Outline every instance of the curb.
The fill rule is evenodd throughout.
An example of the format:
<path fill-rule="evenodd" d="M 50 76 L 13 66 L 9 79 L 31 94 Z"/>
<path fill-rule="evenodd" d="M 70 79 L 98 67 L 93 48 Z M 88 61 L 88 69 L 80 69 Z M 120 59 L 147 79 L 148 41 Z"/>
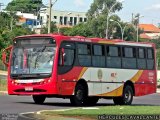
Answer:
<path fill-rule="evenodd" d="M 36 118 L 30 117 L 29 116 L 29 115 L 34 114 L 40 115 L 42 113 L 40 112 L 51 111 L 65 111 L 79 109 L 83 107 L 78 107 L 76 108 L 65 109 L 51 110 L 43 110 L 35 112 L 30 112 L 20 113 L 18 119 L 19 120 L 41 120 Z M 63 117 L 58 117 L 56 116 L 58 120 L 62 119 Z M 67 117 L 66 119 L 69 120 Z M 64 118 L 65 120 L 65 116 Z M 61 119 L 58 119 L 59 118 Z"/>
<path fill-rule="evenodd" d="M 41 114 L 41 112 L 50 111 L 65 111 L 78 109 L 82 108 L 83 107 L 78 107 L 76 108 L 64 109 L 52 110 L 42 110 L 35 113 L 37 114 Z"/>
<path fill-rule="evenodd" d="M 7 73 L 9 72 L 0 70 L 0 75 L 6 75 L 7 76 L 9 74 Z"/>
<path fill-rule="evenodd" d="M 4 95 L 8 95 L 8 92 L 6 91 L 0 91 L 0 94 Z"/>
<path fill-rule="evenodd" d="M 17 120 L 34 120 L 36 119 L 32 117 L 28 117 L 27 115 L 32 114 L 34 114 L 34 112 L 27 112 L 25 113 L 20 113 Z"/>

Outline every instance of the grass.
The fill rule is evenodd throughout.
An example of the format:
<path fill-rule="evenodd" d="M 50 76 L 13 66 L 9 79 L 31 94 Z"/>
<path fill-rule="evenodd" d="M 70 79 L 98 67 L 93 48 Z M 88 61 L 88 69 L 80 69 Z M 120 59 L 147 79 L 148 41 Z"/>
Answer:
<path fill-rule="evenodd" d="M 80 118 L 84 117 L 82 118 L 93 119 L 97 119 L 98 115 L 104 115 L 102 114 L 109 115 L 159 115 L 160 113 L 160 106 L 108 106 L 106 107 L 99 107 L 99 109 L 81 109 L 83 108 L 78 109 L 63 111 L 48 111 L 42 112 L 41 117 L 45 118 L 45 120 L 49 120 L 53 118 L 55 118 L 55 116 L 59 116 L 63 117 L 62 116 L 74 118 L 80 117 Z"/>
<path fill-rule="evenodd" d="M 0 91 L 7 91 L 7 80 L 1 80 L 0 78 Z"/>

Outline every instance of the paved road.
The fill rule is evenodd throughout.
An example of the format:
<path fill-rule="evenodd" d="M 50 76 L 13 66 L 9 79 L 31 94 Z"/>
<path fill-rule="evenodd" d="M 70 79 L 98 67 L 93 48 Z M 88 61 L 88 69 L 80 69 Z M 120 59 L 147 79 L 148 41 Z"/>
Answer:
<path fill-rule="evenodd" d="M 48 98 L 47 97 L 45 104 L 43 105 L 38 105 L 34 104 L 32 99 L 29 95 L 28 97 L 24 96 L 16 96 L 0 95 L 0 113 L 15 113 L 32 112 L 42 110 L 47 110 L 64 109 L 71 108 L 74 106 L 71 106 L 68 99 Z M 133 102 L 133 106 L 136 105 L 156 105 L 160 106 L 160 93 L 156 93 L 158 94 L 154 94 L 141 97 L 135 97 Z M 97 106 L 108 106 L 113 105 L 113 104 L 112 100 L 101 99 L 98 103 Z"/>

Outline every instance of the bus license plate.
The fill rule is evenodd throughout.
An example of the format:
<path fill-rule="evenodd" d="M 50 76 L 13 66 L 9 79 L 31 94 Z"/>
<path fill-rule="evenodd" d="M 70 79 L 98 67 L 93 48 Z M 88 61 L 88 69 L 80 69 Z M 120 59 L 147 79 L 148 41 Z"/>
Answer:
<path fill-rule="evenodd" d="M 25 91 L 33 91 L 33 87 L 25 87 Z"/>

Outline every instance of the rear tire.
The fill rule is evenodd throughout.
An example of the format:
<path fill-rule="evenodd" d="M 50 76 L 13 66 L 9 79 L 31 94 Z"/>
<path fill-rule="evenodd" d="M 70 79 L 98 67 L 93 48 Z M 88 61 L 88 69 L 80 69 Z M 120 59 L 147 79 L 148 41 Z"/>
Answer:
<path fill-rule="evenodd" d="M 127 85 L 124 89 L 123 91 L 123 95 L 121 97 L 117 97 L 113 98 L 114 104 L 117 105 L 131 105 L 133 100 L 133 90 L 131 86 Z"/>
<path fill-rule="evenodd" d="M 87 90 L 85 86 L 81 84 L 77 84 L 75 89 L 75 93 L 70 99 L 71 104 L 77 106 L 81 106 L 85 104 L 87 99 L 88 94 L 87 96 Z"/>
<path fill-rule="evenodd" d="M 43 104 L 46 98 L 45 96 L 39 95 L 34 95 L 32 96 L 35 103 L 36 104 Z"/>

